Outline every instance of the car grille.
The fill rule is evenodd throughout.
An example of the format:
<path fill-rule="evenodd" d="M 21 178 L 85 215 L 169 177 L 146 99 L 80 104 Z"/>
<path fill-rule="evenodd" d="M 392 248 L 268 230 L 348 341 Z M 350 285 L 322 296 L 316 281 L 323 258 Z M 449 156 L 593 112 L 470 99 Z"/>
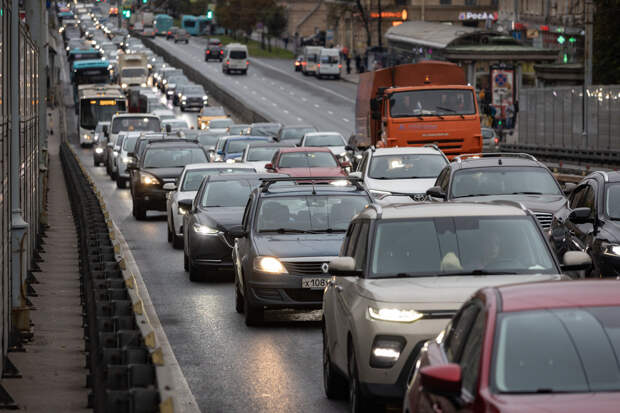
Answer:
<path fill-rule="evenodd" d="M 325 262 L 319 261 L 313 261 L 309 262 L 283 262 L 284 265 L 289 273 L 295 275 L 322 275 L 327 273 L 323 271 L 322 267 Z"/>
<path fill-rule="evenodd" d="M 191 104 L 202 104 L 202 98 L 189 98 L 188 101 Z"/>
<path fill-rule="evenodd" d="M 543 229 L 549 229 L 551 226 L 552 221 L 553 217 L 553 214 L 549 213 L 535 213 L 536 217 Z"/>
<path fill-rule="evenodd" d="M 284 289 L 285 292 L 292 300 L 300 302 L 321 302 L 323 298 L 323 290 L 298 289 Z"/>

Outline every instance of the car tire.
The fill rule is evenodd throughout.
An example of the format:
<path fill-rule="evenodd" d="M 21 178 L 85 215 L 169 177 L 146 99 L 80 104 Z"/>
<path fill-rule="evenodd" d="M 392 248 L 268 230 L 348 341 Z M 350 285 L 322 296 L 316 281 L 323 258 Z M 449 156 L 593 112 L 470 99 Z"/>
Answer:
<path fill-rule="evenodd" d="M 235 282 L 235 309 L 237 313 L 242 314 L 244 313 L 244 299 L 239 288 L 239 286 L 237 282 Z"/>
<path fill-rule="evenodd" d="M 183 238 L 179 236 L 176 235 L 173 225 L 171 234 L 172 236 L 172 245 L 174 249 L 178 249 L 179 250 L 184 248 Z"/>
<path fill-rule="evenodd" d="M 125 189 L 126 187 L 126 180 L 118 176 L 118 174 L 117 173 L 116 184 L 118 189 Z"/>
<path fill-rule="evenodd" d="M 246 69 L 242 71 L 243 76 L 244 75 L 247 75 L 248 70 Z"/>
<path fill-rule="evenodd" d="M 202 278 L 199 270 L 196 266 L 192 265 L 191 260 L 188 255 L 189 277 L 190 282 L 196 282 L 201 281 Z"/>
<path fill-rule="evenodd" d="M 344 399 L 346 396 L 347 382 L 337 370 L 331 361 L 326 330 L 324 325 L 323 327 L 323 380 L 324 390 L 327 398 L 334 400 Z"/>
<path fill-rule="evenodd" d="M 187 273 L 189 270 L 189 259 L 188 255 L 184 252 L 184 269 Z"/>
<path fill-rule="evenodd" d="M 246 289 L 243 296 L 244 312 L 244 320 L 247 327 L 257 326 L 261 324 L 264 318 L 264 311 L 263 307 L 253 306 L 249 303 L 247 289 Z"/>
<path fill-rule="evenodd" d="M 173 241 L 173 233 L 172 231 L 169 223 L 167 223 L 167 242 L 170 243 Z"/>
<path fill-rule="evenodd" d="M 365 413 L 372 411 L 371 400 L 362 394 L 357 367 L 355 351 L 352 347 L 349 351 L 348 369 L 349 379 L 348 383 L 349 395 L 349 405 L 351 413 Z"/>
<path fill-rule="evenodd" d="M 140 203 L 134 200 L 133 203 L 133 215 L 138 221 L 145 220 L 146 218 L 146 210 L 140 204 Z"/>
<path fill-rule="evenodd" d="M 189 41 L 187 40 L 185 40 L 185 44 L 188 44 Z"/>

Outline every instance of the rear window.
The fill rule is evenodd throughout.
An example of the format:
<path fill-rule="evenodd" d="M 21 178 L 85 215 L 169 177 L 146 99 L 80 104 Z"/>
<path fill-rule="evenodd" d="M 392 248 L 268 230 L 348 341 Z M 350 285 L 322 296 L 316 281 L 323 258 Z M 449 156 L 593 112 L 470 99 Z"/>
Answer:
<path fill-rule="evenodd" d="M 246 57 L 246 52 L 242 50 L 232 50 L 229 55 L 230 58 L 233 59 L 245 59 Z"/>
<path fill-rule="evenodd" d="M 159 119 L 154 117 L 123 117 L 114 119 L 113 124 L 111 129 L 111 133 L 115 134 L 121 131 L 146 131 L 159 132 L 161 131 L 161 127 Z"/>
<path fill-rule="evenodd" d="M 620 385 L 620 307 L 591 307 L 589 308 L 570 308 L 504 313 L 499 316 L 492 377 L 494 388 L 501 393 L 575 393 L 620 391 Z"/>
<path fill-rule="evenodd" d="M 256 171 L 252 168 L 214 168 L 210 169 L 200 170 L 195 170 L 187 171 L 185 174 L 184 180 L 182 184 L 181 191 L 197 191 L 204 177 L 206 176 L 222 174 L 233 174 L 237 173 L 244 174 L 253 173 Z"/>
<path fill-rule="evenodd" d="M 320 63 L 332 64 L 336 64 L 339 63 L 339 57 L 337 56 L 330 56 L 322 55 L 320 58 Z"/>
<path fill-rule="evenodd" d="M 188 164 L 195 163 L 206 163 L 207 161 L 204 151 L 200 148 L 149 148 L 145 154 L 143 166 L 145 168 L 165 168 L 184 167 Z"/>
<path fill-rule="evenodd" d="M 338 165 L 333 155 L 329 152 L 290 152 L 281 154 L 279 162 L 279 167 L 284 168 L 304 168 L 321 167 L 337 167 Z"/>

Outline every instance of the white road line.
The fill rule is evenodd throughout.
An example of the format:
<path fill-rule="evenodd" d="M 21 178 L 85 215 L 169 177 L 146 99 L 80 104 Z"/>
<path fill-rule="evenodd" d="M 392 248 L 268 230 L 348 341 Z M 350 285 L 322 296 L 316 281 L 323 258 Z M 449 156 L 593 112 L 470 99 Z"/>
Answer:
<path fill-rule="evenodd" d="M 246 85 L 244 85 L 244 89 L 248 89 L 248 86 Z"/>
<path fill-rule="evenodd" d="M 294 92 L 290 91 L 292 92 L 289 92 L 290 95 L 294 95 Z"/>
<path fill-rule="evenodd" d="M 253 94 L 257 94 L 257 92 L 253 90 L 252 93 Z"/>
<path fill-rule="evenodd" d="M 297 120 L 300 122 L 304 121 L 303 120 L 302 118 L 298 117 L 297 116 Z"/>
<path fill-rule="evenodd" d="M 319 108 L 319 105 L 318 104 L 314 104 L 314 106 L 315 108 Z"/>
<path fill-rule="evenodd" d="M 277 104 L 272 102 L 272 106 L 277 107 Z"/>
<path fill-rule="evenodd" d="M 329 111 L 328 109 L 328 114 L 331 115 L 333 115 L 333 111 Z"/>
<path fill-rule="evenodd" d="M 345 118 L 343 118 L 344 123 L 345 122 L 349 122 L 349 119 Z"/>
<path fill-rule="evenodd" d="M 283 110 L 283 113 L 287 114 L 290 112 L 287 110 Z"/>
<path fill-rule="evenodd" d="M 308 100 L 306 98 L 302 97 L 302 99 L 301 97 L 302 101 L 306 102 Z"/>
<path fill-rule="evenodd" d="M 262 96 L 264 97 L 261 97 L 262 100 L 266 100 L 266 97 Z"/>

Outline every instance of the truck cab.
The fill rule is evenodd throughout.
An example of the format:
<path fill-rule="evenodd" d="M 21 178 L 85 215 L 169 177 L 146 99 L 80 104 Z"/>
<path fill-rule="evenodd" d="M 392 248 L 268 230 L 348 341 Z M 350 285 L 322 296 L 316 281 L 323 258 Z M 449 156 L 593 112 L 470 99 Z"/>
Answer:
<path fill-rule="evenodd" d="M 435 143 L 449 158 L 462 154 L 482 152 L 482 138 L 479 111 L 475 97 L 474 88 L 466 83 L 463 69 L 451 63 L 431 61 L 404 65 L 361 74 L 356 107 L 356 125 L 357 133 L 367 137 L 366 146 L 374 145 L 385 147 L 421 146 Z"/>

